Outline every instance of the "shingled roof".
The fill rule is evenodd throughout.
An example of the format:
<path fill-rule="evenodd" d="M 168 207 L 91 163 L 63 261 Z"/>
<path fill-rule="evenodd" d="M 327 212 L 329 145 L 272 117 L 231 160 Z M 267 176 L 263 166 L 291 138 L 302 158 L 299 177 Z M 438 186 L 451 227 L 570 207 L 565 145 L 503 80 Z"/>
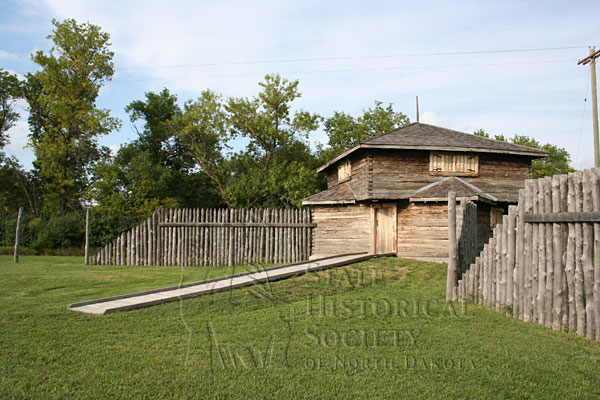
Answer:
<path fill-rule="evenodd" d="M 364 148 L 431 150 L 511 154 L 528 156 L 534 158 L 539 158 L 547 156 L 547 152 L 537 149 L 496 140 L 422 123 L 412 123 L 403 127 L 366 140 L 336 157 L 316 170 L 320 172 L 357 150 Z"/>
<path fill-rule="evenodd" d="M 339 184 L 328 189 L 303 199 L 302 204 L 305 205 L 320 205 L 343 204 L 356 204 L 356 196 L 349 183 L 345 182 L 346 183 Z"/>

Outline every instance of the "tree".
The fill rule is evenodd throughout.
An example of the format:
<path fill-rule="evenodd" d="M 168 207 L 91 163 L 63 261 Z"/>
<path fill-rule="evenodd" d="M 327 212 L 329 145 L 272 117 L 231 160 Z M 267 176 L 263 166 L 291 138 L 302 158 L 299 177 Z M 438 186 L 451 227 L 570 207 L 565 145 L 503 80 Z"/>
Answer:
<path fill-rule="evenodd" d="M 227 142 L 230 138 L 226 129 L 227 118 L 220 96 L 207 90 L 202 92 L 196 101 L 189 101 L 185 103 L 183 112 L 172 122 L 172 129 L 193 156 L 202 173 L 212 181 L 223 199 L 227 180 L 227 174 L 223 164 L 225 160 L 223 153 L 227 147 Z M 225 200 L 227 204 L 232 205 Z"/>
<path fill-rule="evenodd" d="M 568 152 L 564 149 L 554 145 L 548 144 L 541 145 L 536 139 L 527 136 L 515 134 L 512 139 L 507 140 L 503 134 L 493 136 L 495 140 L 504 141 L 509 141 L 515 144 L 543 150 L 549 153 L 548 157 L 532 160 L 532 177 L 535 178 L 560 174 L 564 174 L 575 171 L 570 165 L 571 160 Z M 474 132 L 474 135 L 490 138 L 489 134 L 482 129 Z"/>
<path fill-rule="evenodd" d="M 121 147 L 114 158 L 99 164 L 95 171 L 99 179 L 94 184 L 94 198 L 99 204 L 98 209 L 110 213 L 125 213 L 140 218 L 149 215 L 160 207 L 208 207 L 220 205 L 220 197 L 216 194 L 211 182 L 202 174 L 194 170 L 195 160 L 190 151 L 173 129 L 172 122 L 181 116 L 181 110 L 177 103 L 177 97 L 165 89 L 159 93 L 147 92 L 144 100 L 135 100 L 124 109 L 130 113 L 131 123 L 143 122 L 143 128 L 134 127 L 138 135 L 137 139 Z"/>
<path fill-rule="evenodd" d="M 315 171 L 317 164 L 306 142 L 309 134 L 318 127 L 320 116 L 303 111 L 291 112 L 291 103 L 301 95 L 298 89 L 298 81 L 289 81 L 277 75 L 267 75 L 264 82 L 258 84 L 263 88 L 255 98 L 231 98 L 226 100 L 207 90 L 195 101 L 186 103 L 182 115 L 176 122 L 174 129 L 193 154 L 201 172 L 212 180 L 227 205 L 233 207 L 278 206 L 300 205 L 301 199 L 315 192 L 317 179 Z M 227 143 L 233 139 L 242 137 L 249 141 L 244 150 L 228 156 L 223 153 L 230 148 Z"/>
<path fill-rule="evenodd" d="M 315 169 L 316 163 L 307 143 L 309 134 L 318 128 L 321 117 L 303 110 L 291 112 L 292 103 L 301 96 L 298 80 L 290 81 L 277 75 L 267 75 L 264 82 L 259 83 L 263 90 L 253 99 L 241 98 L 232 98 L 228 100 L 226 108 L 229 114 L 228 123 L 232 137 L 243 137 L 248 139 L 249 143 L 245 151 L 233 158 L 235 163 L 243 160 L 244 171 L 233 169 L 234 173 L 230 177 L 230 185 L 224 196 L 227 201 L 237 206 L 299 206 L 302 198 L 314 193 L 317 180 Z"/>
<path fill-rule="evenodd" d="M 571 160 L 568 152 L 564 149 L 554 145 L 548 144 L 541 145 L 537 140 L 529 137 L 515 134 L 515 135 L 510 141 L 515 144 L 541 149 L 549 153 L 548 157 L 532 160 L 532 177 L 537 178 L 547 176 L 551 176 L 559 174 L 564 174 L 576 171 L 570 165 Z"/>
<path fill-rule="evenodd" d="M 40 183 L 35 171 L 25 171 L 18 161 L 15 157 L 4 157 L 4 159 L 0 164 L 0 211 L 7 211 L 16 212 L 22 206 L 26 206 L 26 209 L 33 215 L 38 216 L 40 212 L 41 201 L 40 194 Z"/>
<path fill-rule="evenodd" d="M 14 124 L 20 115 L 16 112 L 16 106 L 17 100 L 23 97 L 23 85 L 16 76 L 0 68 L 0 152 L 7 142 L 7 132 Z M 1 153 L 0 154 L 0 161 L 1 159 Z"/>
<path fill-rule="evenodd" d="M 7 132 L 15 123 L 19 117 L 19 113 L 16 111 L 17 101 L 24 97 L 24 85 L 15 75 L 3 70 L 0 67 L 0 211 L 9 211 L 14 212 L 21 206 L 27 204 L 30 211 L 35 215 L 39 210 L 39 199 L 37 195 L 36 178 L 34 173 L 24 171 L 22 167 L 15 157 L 6 157 L 2 150 L 8 141 Z"/>
<path fill-rule="evenodd" d="M 488 138 L 490 138 L 490 136 L 485 130 L 481 129 L 479 129 L 473 133 L 474 135 L 483 137 Z M 504 135 L 500 134 L 501 135 L 495 135 L 493 139 L 495 140 L 502 141 L 507 141 L 507 140 Z"/>
<path fill-rule="evenodd" d="M 29 124 L 31 129 L 30 142 L 36 156 L 35 165 L 45 186 L 44 199 L 44 208 L 50 215 L 57 214 L 62 215 L 69 210 L 80 208 L 80 201 L 85 195 L 91 181 L 94 165 L 109 156 L 109 150 L 98 145 L 96 138 L 120 127 L 120 121 L 111 117 L 108 110 L 97 108 L 95 103 L 101 86 L 112 77 L 114 71 L 113 54 L 109 49 L 109 35 L 101 31 L 100 27 L 88 23 L 78 24 L 72 18 L 62 22 L 52 21 L 55 28 L 49 38 L 54 42 L 49 54 L 39 51 L 32 55 L 32 60 L 41 67 L 41 71 L 27 75 L 26 97 L 30 108 Z"/>
<path fill-rule="evenodd" d="M 329 138 L 328 142 L 329 148 L 322 151 L 322 160 L 326 161 L 340 154 L 350 148 L 369 138 L 374 137 L 406 125 L 410 122 L 408 117 L 400 112 L 394 111 L 392 103 L 383 108 L 383 102 L 375 101 L 375 107 L 363 111 L 362 115 L 356 118 L 344 112 L 336 111 L 333 116 L 325 120 L 324 125 L 324 129 Z"/>
<path fill-rule="evenodd" d="M 140 151 L 148 151 L 153 162 L 180 171 L 193 167 L 194 159 L 180 137 L 174 134 L 171 123 L 182 111 L 177 103 L 177 96 L 171 94 L 165 87 L 160 93 L 145 92 L 145 100 L 135 100 L 125 107 L 125 111 L 130 114 L 130 119 L 139 137 L 132 144 Z M 145 125 L 140 131 L 135 124 L 141 120 Z"/>

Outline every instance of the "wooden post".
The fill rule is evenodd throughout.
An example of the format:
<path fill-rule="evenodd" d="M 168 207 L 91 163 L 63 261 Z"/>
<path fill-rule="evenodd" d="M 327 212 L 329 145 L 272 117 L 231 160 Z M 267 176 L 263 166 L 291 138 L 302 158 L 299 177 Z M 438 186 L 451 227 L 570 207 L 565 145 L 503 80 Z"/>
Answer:
<path fill-rule="evenodd" d="M 89 264 L 89 242 L 90 220 L 90 207 L 86 208 L 85 219 L 85 243 L 84 260 L 84 264 L 87 265 Z"/>
<path fill-rule="evenodd" d="M 596 341 L 600 341 L 600 223 L 594 223 L 594 268 L 593 296 L 594 320 L 595 323 L 594 328 Z M 592 180 L 592 193 L 593 207 L 594 211 L 600 211 L 600 177 L 595 174 Z"/>
<path fill-rule="evenodd" d="M 490 309 L 495 308 L 496 302 L 496 296 L 497 292 L 496 283 L 497 276 L 496 275 L 496 270 L 497 266 L 496 261 L 497 236 L 498 226 L 497 224 L 493 231 L 493 236 L 490 240 L 490 248 L 489 250 L 490 254 L 489 258 L 490 278 Z"/>
<path fill-rule="evenodd" d="M 515 308 L 516 304 L 514 303 L 515 273 L 516 272 L 515 265 L 515 252 L 516 250 L 515 233 L 517 214 L 517 206 L 509 206 L 509 213 L 507 231 L 507 280 L 505 304 L 509 310 L 509 315 L 517 316 Z"/>
<path fill-rule="evenodd" d="M 503 231 L 503 225 L 501 224 L 496 226 L 495 230 L 494 235 L 497 238 L 495 244 L 495 263 L 494 261 L 495 269 L 495 305 L 496 311 L 500 311 L 502 302 L 501 298 L 502 296 L 502 253 Z"/>
<path fill-rule="evenodd" d="M 540 223 L 537 226 L 539 231 L 538 238 L 538 279 L 537 302 L 537 313 L 538 323 L 545 324 L 545 300 L 546 278 L 546 224 Z M 544 184 L 544 180 L 541 178 L 537 180 L 538 190 L 538 208 L 537 212 L 544 213 L 544 190 L 545 192 Z"/>
<path fill-rule="evenodd" d="M 508 227 L 509 223 L 508 219 L 508 215 L 504 215 L 503 218 L 502 230 L 501 257 L 501 291 L 500 296 L 501 306 L 503 307 L 507 305 L 508 274 Z"/>
<path fill-rule="evenodd" d="M 581 336 L 585 335 L 585 317 L 584 282 L 583 265 L 582 261 L 583 257 L 583 223 L 576 223 L 575 226 L 575 247 L 575 274 L 574 278 L 575 288 L 575 302 L 577 322 L 577 334 Z M 583 207 L 582 200 L 582 174 L 578 172 L 574 174 L 575 188 L 575 212 L 581 212 Z"/>
<path fill-rule="evenodd" d="M 594 296 L 593 291 L 594 272 L 593 253 L 593 224 L 589 223 L 583 223 L 583 270 L 585 294 L 585 312 L 586 330 L 587 338 L 593 340 L 594 336 L 593 300 Z M 592 198 L 592 173 L 590 170 L 582 171 L 583 177 L 583 211 L 593 211 Z"/>
<path fill-rule="evenodd" d="M 446 300 L 451 301 L 456 300 L 457 270 L 456 272 L 457 266 L 458 247 L 456 231 L 456 193 L 451 190 L 448 194 L 448 238 L 449 246 L 448 250 L 449 254 L 448 261 L 446 295 Z"/>
<path fill-rule="evenodd" d="M 552 314 L 554 270 L 553 235 L 553 224 L 547 222 L 546 227 L 546 241 L 545 245 L 546 255 L 546 278 L 545 303 L 545 323 L 547 327 L 552 327 L 553 314 Z M 543 181 L 544 195 L 544 213 L 552 213 L 552 177 L 545 177 Z"/>
<path fill-rule="evenodd" d="M 568 304 L 568 283 L 566 277 L 567 250 L 568 242 L 568 225 L 562 224 L 562 261 L 561 259 L 562 266 L 562 316 L 563 314 L 562 323 L 562 327 L 567 326 L 569 317 Z M 560 208 L 561 212 L 568 212 L 568 175 L 565 174 L 560 176 Z"/>
<path fill-rule="evenodd" d="M 575 333 L 577 325 L 575 301 L 575 282 L 574 284 L 576 249 L 576 232 L 575 223 L 568 223 L 568 235 L 566 259 L 565 272 L 567 286 L 568 321 L 569 330 L 571 333 Z M 575 212 L 576 208 L 575 201 L 575 192 L 576 188 L 575 183 L 574 173 L 568 173 L 568 212 Z"/>
<path fill-rule="evenodd" d="M 553 226 L 553 283 L 552 294 L 553 298 L 552 303 L 553 307 L 552 318 L 552 326 L 554 330 L 559 330 L 562 328 L 563 310 L 563 277 L 564 231 L 563 225 L 556 222 Z M 561 212 L 561 188 L 559 175 L 552 178 L 552 212 L 555 213 Z"/>
<path fill-rule="evenodd" d="M 482 265 L 482 296 L 481 303 L 487 308 L 489 304 L 489 299 L 490 295 L 489 288 L 489 278 L 490 274 L 489 265 L 489 243 L 485 243 L 482 253 L 482 261 L 481 259 Z"/>
<path fill-rule="evenodd" d="M 524 240 L 523 249 L 524 254 L 523 259 L 523 297 L 522 305 L 523 311 L 523 319 L 526 323 L 532 320 L 532 279 L 533 247 L 533 234 L 534 230 L 532 224 L 523 222 L 525 226 L 523 242 Z M 526 180 L 525 185 L 525 205 L 524 214 L 532 213 L 533 209 L 533 185 L 532 180 Z"/>
<path fill-rule="evenodd" d="M 524 235 L 525 225 L 523 221 L 525 204 L 525 189 L 519 189 L 519 198 L 516 213 L 517 211 L 517 216 L 516 235 L 515 239 L 516 243 L 515 250 L 515 266 L 514 275 L 513 298 L 513 305 L 514 315 L 521 320 L 523 319 L 523 297 L 525 293 L 523 289 L 524 281 L 523 267 L 524 261 Z"/>
<path fill-rule="evenodd" d="M 20 244 L 21 228 L 22 215 L 23 211 L 23 207 L 20 207 L 18 213 L 17 221 L 16 226 L 15 242 L 14 249 L 14 262 L 17 263 L 19 262 L 19 248 Z"/>

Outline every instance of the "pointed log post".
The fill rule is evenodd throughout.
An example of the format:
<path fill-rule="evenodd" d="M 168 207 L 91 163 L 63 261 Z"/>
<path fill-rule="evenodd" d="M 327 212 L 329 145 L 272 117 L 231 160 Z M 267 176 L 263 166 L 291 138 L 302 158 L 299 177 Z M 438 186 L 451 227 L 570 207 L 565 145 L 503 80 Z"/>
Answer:
<path fill-rule="evenodd" d="M 522 298 L 523 319 L 526 323 L 532 320 L 532 281 L 533 245 L 533 227 L 531 223 L 524 223 L 523 256 L 523 291 Z M 526 180 L 525 193 L 525 205 L 524 214 L 533 213 L 533 185 L 532 180 Z"/>
<path fill-rule="evenodd" d="M 551 327 L 553 318 L 552 312 L 553 302 L 554 261 L 553 245 L 553 224 L 547 223 L 546 226 L 546 241 L 545 245 L 546 251 L 546 284 L 544 305 L 545 321 L 546 326 Z M 543 181 L 544 195 L 544 213 L 552 213 L 552 177 L 545 177 Z"/>
<path fill-rule="evenodd" d="M 596 341 L 600 341 L 600 223 L 593 223 L 594 237 L 594 271 L 593 294 L 594 324 L 595 335 Z M 600 211 L 600 179 L 597 175 L 592 178 L 592 193 L 593 211 Z"/>
<path fill-rule="evenodd" d="M 446 301 L 451 301 L 456 300 L 457 270 L 456 272 L 457 265 L 458 247 L 456 229 L 456 193 L 452 191 L 448 193 L 448 231 L 449 253 L 447 274 L 446 297 Z"/>
<path fill-rule="evenodd" d="M 523 321 L 523 298 L 525 294 L 524 287 L 524 257 L 525 253 L 524 246 L 524 237 L 525 225 L 523 220 L 524 216 L 525 202 L 525 190 L 520 188 L 517 210 L 516 243 L 515 253 L 516 253 L 514 276 L 515 282 L 513 288 L 513 307 L 516 316 Z"/>
<path fill-rule="evenodd" d="M 583 244 L 583 223 L 575 223 L 575 273 L 574 277 L 575 291 L 575 301 L 577 325 L 577 334 L 583 337 L 586 333 L 585 296 L 584 287 Z M 575 202 L 576 212 L 582 212 L 583 208 L 582 183 L 583 179 L 581 171 L 574 174 L 575 188 Z"/>
<path fill-rule="evenodd" d="M 539 231 L 538 236 L 538 272 L 537 307 L 537 322 L 540 324 L 545 324 L 545 311 L 546 270 L 546 224 L 540 222 L 537 226 Z M 538 197 L 538 213 L 544 213 L 545 201 L 544 193 L 545 189 L 544 184 L 544 178 L 537 179 L 538 191 L 537 193 Z"/>
<path fill-rule="evenodd" d="M 576 332 L 577 325 L 575 301 L 575 280 L 574 282 L 576 258 L 576 232 L 575 223 L 568 223 L 568 236 L 565 266 L 565 276 L 567 283 L 568 324 L 570 333 Z M 568 212 L 576 212 L 575 197 L 575 192 L 576 188 L 575 183 L 574 173 L 568 173 Z"/>
<path fill-rule="evenodd" d="M 16 226 L 15 242 L 14 249 L 14 262 L 17 263 L 19 262 L 19 248 L 20 244 L 21 228 L 22 215 L 23 211 L 23 207 L 20 207 L 18 213 L 17 221 Z"/>
<path fill-rule="evenodd" d="M 556 223 L 553 226 L 553 270 L 553 307 L 552 326 L 554 330 L 561 330 L 563 318 L 563 276 L 564 266 L 563 255 L 565 252 L 565 228 L 562 224 Z M 557 213 L 561 211 L 561 188 L 559 175 L 552 178 L 552 212 Z"/>
<path fill-rule="evenodd" d="M 507 275 L 506 296 L 505 303 L 507 307 L 507 315 L 518 316 L 516 312 L 516 305 L 514 302 L 515 274 L 515 253 L 516 249 L 515 234 L 517 215 L 517 206 L 509 206 L 509 212 L 507 230 Z"/>
<path fill-rule="evenodd" d="M 593 297 L 594 265 L 593 260 L 594 256 L 593 239 L 593 223 L 583 223 L 583 248 L 582 261 L 584 281 L 585 311 L 585 317 L 586 335 L 588 339 L 594 340 L 594 326 Z M 589 212 L 593 210 L 592 197 L 592 172 L 589 170 L 582 172 L 583 176 L 583 212 Z"/>

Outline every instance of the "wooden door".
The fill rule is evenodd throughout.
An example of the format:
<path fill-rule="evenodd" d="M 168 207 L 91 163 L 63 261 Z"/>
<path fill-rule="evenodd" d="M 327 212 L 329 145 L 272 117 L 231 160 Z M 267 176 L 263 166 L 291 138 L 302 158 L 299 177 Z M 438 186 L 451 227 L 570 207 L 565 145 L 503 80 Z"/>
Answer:
<path fill-rule="evenodd" d="M 378 207 L 374 209 L 374 253 L 377 254 L 396 253 L 396 248 L 395 242 L 396 238 L 395 232 L 396 214 L 396 210 L 395 206 L 388 206 L 386 207 Z"/>

